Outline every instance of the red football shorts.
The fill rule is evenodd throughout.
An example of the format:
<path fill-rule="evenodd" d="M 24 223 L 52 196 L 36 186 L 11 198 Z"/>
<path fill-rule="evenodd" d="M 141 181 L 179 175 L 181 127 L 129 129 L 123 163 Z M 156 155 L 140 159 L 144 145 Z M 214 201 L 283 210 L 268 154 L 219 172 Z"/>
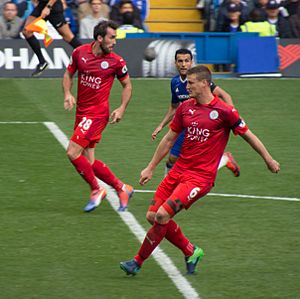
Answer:
<path fill-rule="evenodd" d="M 155 193 L 152 203 L 149 207 L 148 211 L 156 212 L 162 204 L 171 216 L 173 216 L 183 208 L 187 209 L 195 202 L 200 198 L 204 196 L 210 191 L 213 186 L 213 183 L 208 183 L 204 181 L 198 176 L 191 172 L 182 173 L 172 170 L 171 170 L 158 187 Z"/>
<path fill-rule="evenodd" d="M 89 148 L 94 148 L 101 138 L 103 130 L 104 130 L 108 122 L 108 118 L 107 117 L 99 118 L 91 118 L 84 116 L 76 116 L 73 135 L 72 134 L 71 140 L 84 148 L 91 147 Z"/>

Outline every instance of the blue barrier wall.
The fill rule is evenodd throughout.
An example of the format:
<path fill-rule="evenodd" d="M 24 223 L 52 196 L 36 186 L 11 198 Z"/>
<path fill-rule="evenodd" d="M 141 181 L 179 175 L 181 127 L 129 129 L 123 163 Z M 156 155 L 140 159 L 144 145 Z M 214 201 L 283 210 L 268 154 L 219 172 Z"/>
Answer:
<path fill-rule="evenodd" d="M 239 40 L 246 38 L 253 37 L 257 37 L 259 33 L 228 33 L 222 32 L 218 33 L 214 32 L 205 32 L 201 33 L 135 33 L 127 34 L 125 38 L 152 38 L 159 39 L 190 40 L 194 40 L 197 54 L 196 59 L 196 63 L 215 64 L 236 64 L 237 52 L 237 44 Z"/>
<path fill-rule="evenodd" d="M 276 39 L 273 37 L 249 37 L 238 41 L 237 48 L 237 72 L 241 74 L 269 73 L 277 73 L 279 68 L 279 59 Z"/>

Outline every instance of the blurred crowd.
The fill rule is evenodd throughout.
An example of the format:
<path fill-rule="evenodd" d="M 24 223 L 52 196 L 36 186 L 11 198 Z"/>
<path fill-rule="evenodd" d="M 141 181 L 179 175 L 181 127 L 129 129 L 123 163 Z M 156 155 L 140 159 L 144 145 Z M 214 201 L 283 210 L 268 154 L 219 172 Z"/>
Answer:
<path fill-rule="evenodd" d="M 202 15 L 205 21 L 205 31 L 230 32 L 259 32 L 261 36 L 276 36 L 282 38 L 300 38 L 300 0 L 196 0 L 196 8 L 202 11 Z M 119 26 L 118 33 L 118 38 L 125 38 L 127 32 L 141 32 L 148 31 L 144 23 L 148 13 L 150 0 L 56 0 L 62 1 L 64 9 L 64 15 L 74 35 L 79 38 L 93 38 L 93 28 L 101 19 L 110 19 L 115 21 Z M 31 13 L 34 7 L 38 4 L 38 0 L 0 0 L 0 39 L 7 39 L 20 38 L 24 23 L 26 19 Z"/>
<path fill-rule="evenodd" d="M 93 27 L 100 21 L 109 19 L 115 21 L 119 26 L 117 33 L 117 38 L 125 38 L 127 32 L 135 33 L 138 32 L 144 32 L 146 29 L 144 24 L 147 14 L 149 6 L 148 0 L 56 0 L 62 2 L 64 9 L 64 16 L 73 34 L 79 38 L 84 38 L 93 39 Z M 21 38 L 24 24 L 27 18 L 38 4 L 38 0 L 0 0 L 0 39 L 8 39 Z"/>
<path fill-rule="evenodd" d="M 202 11 L 205 21 L 205 31 L 230 32 L 259 32 L 260 36 L 274 36 L 282 38 L 300 38 L 300 0 L 223 0 L 222 2 L 218 0 L 198 0 L 196 7 Z"/>

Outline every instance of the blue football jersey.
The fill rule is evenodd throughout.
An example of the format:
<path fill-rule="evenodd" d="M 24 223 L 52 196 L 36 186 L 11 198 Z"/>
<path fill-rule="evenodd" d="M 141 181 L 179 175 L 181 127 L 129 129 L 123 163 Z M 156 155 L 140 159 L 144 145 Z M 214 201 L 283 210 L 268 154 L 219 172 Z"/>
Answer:
<path fill-rule="evenodd" d="M 177 104 L 182 102 L 188 99 L 189 97 L 189 95 L 187 89 L 186 90 L 187 84 L 187 79 L 183 80 L 182 79 L 179 74 L 178 76 L 173 77 L 171 81 L 171 92 L 172 98 L 171 100 L 172 104 Z"/>
<path fill-rule="evenodd" d="M 189 99 L 189 94 L 187 90 L 187 79 L 186 77 L 184 81 L 180 76 L 181 75 L 176 75 L 178 76 L 173 77 L 171 81 L 171 96 L 172 94 L 171 103 L 173 104 L 177 104 Z M 213 82 L 212 81 L 210 85 L 211 91 L 212 93 L 216 87 L 215 83 Z"/>

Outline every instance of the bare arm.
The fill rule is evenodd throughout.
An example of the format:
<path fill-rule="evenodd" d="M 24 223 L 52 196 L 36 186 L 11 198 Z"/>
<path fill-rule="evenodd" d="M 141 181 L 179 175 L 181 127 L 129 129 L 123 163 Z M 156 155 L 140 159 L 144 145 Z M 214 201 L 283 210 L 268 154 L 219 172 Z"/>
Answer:
<path fill-rule="evenodd" d="M 222 98 L 223 101 L 232 106 L 233 106 L 233 104 L 232 100 L 231 95 L 224 90 L 218 86 L 217 85 L 213 92 L 216 95 L 221 98 Z"/>
<path fill-rule="evenodd" d="M 125 80 L 121 81 L 120 82 L 123 88 L 122 90 L 121 99 L 121 105 L 111 113 L 110 117 L 111 119 L 110 123 L 113 124 L 119 122 L 122 118 L 126 109 L 126 108 L 130 101 L 132 93 L 132 86 L 131 81 L 129 77 L 128 76 Z"/>
<path fill-rule="evenodd" d="M 278 173 L 280 170 L 280 164 L 275 160 L 272 157 L 258 137 L 249 130 L 243 135 L 241 135 L 261 157 L 262 157 L 266 164 L 269 170 L 274 173 Z"/>
<path fill-rule="evenodd" d="M 152 135 L 152 140 L 154 140 L 157 136 L 160 131 L 172 120 L 175 114 L 176 110 L 178 106 L 178 104 L 174 104 L 172 103 L 169 107 L 169 108 L 165 116 L 161 122 L 156 128 L 153 132 Z"/>
<path fill-rule="evenodd" d="M 171 130 L 170 129 L 160 142 L 156 149 L 151 161 L 149 163 L 147 167 L 143 170 L 142 171 L 140 177 L 140 184 L 143 185 L 147 183 L 147 182 L 151 180 L 153 173 L 155 169 L 160 162 L 167 154 L 171 148 L 175 141 L 178 135 L 178 134 Z"/>
<path fill-rule="evenodd" d="M 41 16 L 43 19 L 47 17 L 50 13 L 53 6 L 56 2 L 58 0 L 49 0 L 47 4 L 44 8 L 41 13 Z"/>
<path fill-rule="evenodd" d="M 76 102 L 74 97 L 71 92 L 73 75 L 66 70 L 66 71 L 64 74 L 62 85 L 63 85 L 64 97 L 64 106 L 65 110 L 71 110 Z"/>

